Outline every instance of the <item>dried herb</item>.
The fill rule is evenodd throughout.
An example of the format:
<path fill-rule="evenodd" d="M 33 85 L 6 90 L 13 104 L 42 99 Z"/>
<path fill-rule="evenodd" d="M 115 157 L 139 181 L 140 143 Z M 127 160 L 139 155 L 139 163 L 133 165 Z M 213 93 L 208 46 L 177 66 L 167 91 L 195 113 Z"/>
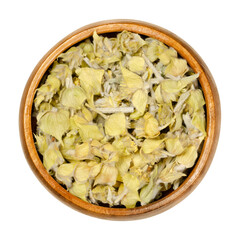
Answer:
<path fill-rule="evenodd" d="M 205 122 L 204 97 L 198 81 L 199 74 L 194 72 L 188 65 L 186 60 L 181 58 L 175 50 L 159 41 L 149 38 L 144 39 L 139 35 L 131 32 L 123 31 L 114 38 L 103 37 L 94 32 L 92 41 L 88 39 L 60 54 L 50 69 L 45 81 L 37 89 L 34 101 L 34 115 L 37 120 L 37 130 L 34 134 L 38 151 L 43 157 L 43 164 L 49 173 L 72 194 L 84 200 L 94 204 L 106 204 L 110 207 L 123 205 L 128 208 L 132 208 L 137 205 L 144 205 L 160 198 L 165 190 L 176 189 L 184 180 L 189 168 L 193 167 L 201 149 L 201 144 L 206 136 Z"/>

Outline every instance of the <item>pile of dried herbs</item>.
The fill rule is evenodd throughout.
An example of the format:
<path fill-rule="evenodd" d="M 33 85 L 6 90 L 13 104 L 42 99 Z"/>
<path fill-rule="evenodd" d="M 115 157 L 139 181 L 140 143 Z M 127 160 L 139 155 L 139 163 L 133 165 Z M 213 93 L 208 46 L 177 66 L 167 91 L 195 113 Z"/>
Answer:
<path fill-rule="evenodd" d="M 124 206 L 128 208 L 146 204 L 160 198 L 163 192 L 171 188 L 176 189 L 183 182 L 187 169 L 193 167 L 201 149 L 201 144 L 206 136 L 205 127 L 205 101 L 197 79 L 199 74 L 194 72 L 175 50 L 152 38 L 145 39 L 134 33 L 123 31 L 114 38 L 103 37 L 94 32 L 92 42 L 89 38 L 60 55 L 49 70 L 48 75 L 36 92 L 33 115 L 37 120 L 37 129 L 35 135 L 37 149 L 43 157 L 43 163 L 48 172 L 71 193 L 85 201 L 95 204 L 108 204 L 108 206 Z"/>

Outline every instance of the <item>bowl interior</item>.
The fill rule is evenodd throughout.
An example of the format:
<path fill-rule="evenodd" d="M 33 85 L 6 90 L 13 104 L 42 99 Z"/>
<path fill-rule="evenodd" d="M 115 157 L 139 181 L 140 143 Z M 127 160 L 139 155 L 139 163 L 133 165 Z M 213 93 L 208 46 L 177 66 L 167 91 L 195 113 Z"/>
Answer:
<path fill-rule="evenodd" d="M 202 179 L 210 165 L 217 145 L 220 127 L 220 104 L 217 89 L 211 74 L 203 61 L 195 51 L 186 43 L 181 39 L 172 33 L 160 27 L 146 23 L 137 21 L 121 20 L 115 20 L 113 21 L 108 21 L 92 24 L 79 29 L 66 37 L 51 49 L 42 59 L 35 68 L 30 77 L 24 91 L 20 111 L 20 132 L 23 148 L 27 159 L 30 166 L 38 178 L 48 190 L 65 203 L 77 210 L 87 214 L 102 218 L 117 219 L 135 219 L 153 215 L 164 211 L 173 206 L 190 194 Z M 112 208 L 94 205 L 84 201 L 72 195 L 51 177 L 45 169 L 35 147 L 34 143 L 33 134 L 36 128 L 36 122 L 32 115 L 33 101 L 36 89 L 40 83 L 46 72 L 58 55 L 83 40 L 92 36 L 95 29 L 98 34 L 103 34 L 109 37 L 116 36 L 116 33 L 126 30 L 137 33 L 143 36 L 154 38 L 176 49 L 180 56 L 186 59 L 191 68 L 196 72 L 200 73 L 199 81 L 203 91 L 206 103 L 207 132 L 207 136 L 204 142 L 201 153 L 196 163 L 183 183 L 175 190 L 170 190 L 166 192 L 162 198 L 145 206 L 137 207 L 132 209 L 118 208 Z"/>

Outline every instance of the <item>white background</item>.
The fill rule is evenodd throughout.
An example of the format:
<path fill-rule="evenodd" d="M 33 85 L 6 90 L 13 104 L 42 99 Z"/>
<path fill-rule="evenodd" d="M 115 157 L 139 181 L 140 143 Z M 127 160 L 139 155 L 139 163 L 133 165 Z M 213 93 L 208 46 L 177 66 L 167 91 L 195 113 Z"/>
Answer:
<path fill-rule="evenodd" d="M 0 84 L 0 164 L 0 188 L 1 192 L 0 201 L 0 239 L 117 239 L 220 239 L 240 239 L 239 227 L 240 203 L 239 191 L 240 171 L 239 110 L 240 88 L 240 43 L 239 28 L 240 18 L 238 1 L 231 0 L 225 1 L 200 1 L 174 0 L 156 1 L 150 0 L 134 1 L 126 0 L 110 1 L 106 0 L 74 1 L 69 0 L 13 1 L 9 0 L 0 2 L 0 71 L 1 75 Z M 216 154 L 207 175 L 193 193 L 180 203 L 171 209 L 159 215 L 142 220 L 121 222 L 103 220 L 87 216 L 69 208 L 51 195 L 40 183 L 30 169 L 23 154 L 19 138 L 18 117 L 20 100 L 24 87 L 31 72 L 37 63 L 48 50 L 65 36 L 78 28 L 90 23 L 102 20 L 117 18 L 143 20 L 161 26 L 173 32 L 185 40 L 197 51 L 207 64 L 215 79 L 220 94 L 222 114 L 221 134 Z"/>

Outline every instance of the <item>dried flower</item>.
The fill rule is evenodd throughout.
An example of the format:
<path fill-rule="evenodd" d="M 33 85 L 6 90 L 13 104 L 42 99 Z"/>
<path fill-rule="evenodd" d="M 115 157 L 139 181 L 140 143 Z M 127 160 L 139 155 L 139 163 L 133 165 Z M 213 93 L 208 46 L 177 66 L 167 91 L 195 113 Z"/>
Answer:
<path fill-rule="evenodd" d="M 157 40 L 150 38 L 143 39 L 139 34 L 123 31 L 114 38 L 101 36 L 94 32 L 93 41 L 89 38 L 59 55 L 53 64 L 36 92 L 33 115 L 37 121 L 37 129 L 34 135 L 38 152 L 43 156 L 43 165 L 50 174 L 72 194 L 85 201 L 100 205 L 134 207 L 147 204 L 160 198 L 163 192 L 171 189 L 176 190 L 184 180 L 188 169 L 193 167 L 197 160 L 202 142 L 206 136 L 205 100 L 198 81 L 199 74 L 194 72 L 188 65 L 186 60 L 178 56 L 177 51 Z"/>

